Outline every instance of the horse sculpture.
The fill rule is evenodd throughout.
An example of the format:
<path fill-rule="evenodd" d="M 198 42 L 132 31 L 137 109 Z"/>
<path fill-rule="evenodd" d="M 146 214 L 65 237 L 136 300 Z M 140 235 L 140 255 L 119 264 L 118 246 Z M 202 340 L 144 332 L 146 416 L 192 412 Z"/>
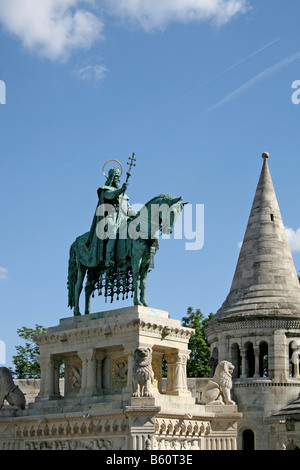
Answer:
<path fill-rule="evenodd" d="M 120 246 L 125 252 L 125 259 L 120 265 L 116 258 L 115 266 L 107 268 L 103 262 L 94 266 L 86 266 L 82 261 L 84 253 L 88 250 L 86 243 L 89 234 L 85 233 L 77 238 L 70 248 L 68 275 L 69 308 L 74 308 L 74 316 L 80 315 L 79 306 L 79 299 L 83 286 L 85 275 L 87 275 L 85 290 L 85 314 L 90 314 L 90 299 L 96 289 L 100 296 L 104 290 L 105 299 L 111 296 L 111 303 L 116 294 L 118 300 L 120 295 L 127 298 L 130 291 L 133 298 L 134 305 L 148 306 L 145 296 L 147 277 L 148 272 L 154 267 L 154 256 L 158 248 L 157 232 L 159 231 L 164 234 L 172 234 L 176 220 L 182 211 L 184 204 L 181 197 L 177 197 L 167 194 L 162 194 L 148 201 L 133 219 L 127 222 L 127 238 L 117 240 L 116 252 Z"/>

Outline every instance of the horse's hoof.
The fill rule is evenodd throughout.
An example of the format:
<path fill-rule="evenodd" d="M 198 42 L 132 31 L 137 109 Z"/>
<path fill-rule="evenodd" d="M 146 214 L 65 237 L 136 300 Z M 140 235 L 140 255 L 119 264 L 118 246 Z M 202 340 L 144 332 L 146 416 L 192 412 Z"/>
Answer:
<path fill-rule="evenodd" d="M 81 316 L 80 312 L 76 312 L 76 314 L 74 311 L 74 316 Z"/>

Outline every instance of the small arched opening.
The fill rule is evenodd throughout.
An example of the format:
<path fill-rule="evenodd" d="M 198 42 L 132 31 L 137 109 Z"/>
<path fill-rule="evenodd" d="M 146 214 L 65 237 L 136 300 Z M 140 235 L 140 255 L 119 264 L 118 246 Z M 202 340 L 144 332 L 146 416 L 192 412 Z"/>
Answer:
<path fill-rule="evenodd" d="M 253 377 L 255 372 L 255 360 L 253 344 L 250 341 L 246 346 L 246 376 L 249 377 Z"/>
<path fill-rule="evenodd" d="M 286 447 L 286 450 L 295 450 L 299 451 L 300 449 L 294 442 L 290 442 Z"/>
<path fill-rule="evenodd" d="M 237 343 L 233 343 L 231 347 L 231 361 L 234 367 L 233 376 L 234 380 L 236 378 L 239 378 L 241 374 L 241 357 L 239 345 Z"/>
<path fill-rule="evenodd" d="M 268 344 L 265 342 L 261 342 L 259 348 L 259 373 L 260 377 L 268 377 Z"/>
<path fill-rule="evenodd" d="M 213 377 L 217 366 L 218 364 L 218 348 L 216 347 L 214 347 L 212 351 L 212 354 L 209 363 L 210 367 L 210 371 L 211 377 Z"/>
<path fill-rule="evenodd" d="M 242 449 L 246 451 L 254 451 L 255 449 L 255 437 L 254 432 L 250 429 L 245 429 L 242 434 Z"/>

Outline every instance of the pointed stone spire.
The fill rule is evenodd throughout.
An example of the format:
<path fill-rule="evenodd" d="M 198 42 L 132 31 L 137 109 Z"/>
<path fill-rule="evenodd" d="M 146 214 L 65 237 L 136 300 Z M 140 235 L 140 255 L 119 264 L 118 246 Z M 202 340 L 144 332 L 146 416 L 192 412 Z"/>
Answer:
<path fill-rule="evenodd" d="M 300 286 L 288 242 L 271 177 L 268 165 L 268 152 L 262 155 L 264 161 L 239 257 L 230 291 L 225 302 L 211 321 L 236 320 L 240 318 L 259 317 L 288 318 L 300 319 Z"/>

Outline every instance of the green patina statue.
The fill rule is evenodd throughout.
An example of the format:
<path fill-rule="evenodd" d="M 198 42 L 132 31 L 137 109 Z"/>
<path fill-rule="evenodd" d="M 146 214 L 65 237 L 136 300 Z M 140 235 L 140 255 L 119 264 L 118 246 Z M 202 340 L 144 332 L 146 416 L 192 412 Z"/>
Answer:
<path fill-rule="evenodd" d="M 176 198 L 168 194 L 162 194 L 151 200 L 136 213 L 129 205 L 129 199 L 126 193 L 128 182 L 135 159 L 133 154 L 128 163 L 129 167 L 125 183 L 120 187 L 120 181 L 122 173 L 122 165 L 118 162 L 121 169 L 114 167 L 109 170 L 105 185 L 98 189 L 98 202 L 90 231 L 78 237 L 71 246 L 69 258 L 68 281 L 69 307 L 74 309 L 74 315 L 80 315 L 79 308 L 79 299 L 86 274 L 87 278 L 85 288 L 85 314 L 90 314 L 90 299 L 96 289 L 100 295 L 104 292 L 105 298 L 110 297 L 112 302 L 114 297 L 128 298 L 129 292 L 133 296 L 135 305 L 141 305 L 148 306 L 145 297 L 147 274 L 154 265 L 154 256 L 158 248 L 157 231 L 168 234 L 173 231 L 176 220 L 183 208 L 183 204 L 181 196 Z"/>

